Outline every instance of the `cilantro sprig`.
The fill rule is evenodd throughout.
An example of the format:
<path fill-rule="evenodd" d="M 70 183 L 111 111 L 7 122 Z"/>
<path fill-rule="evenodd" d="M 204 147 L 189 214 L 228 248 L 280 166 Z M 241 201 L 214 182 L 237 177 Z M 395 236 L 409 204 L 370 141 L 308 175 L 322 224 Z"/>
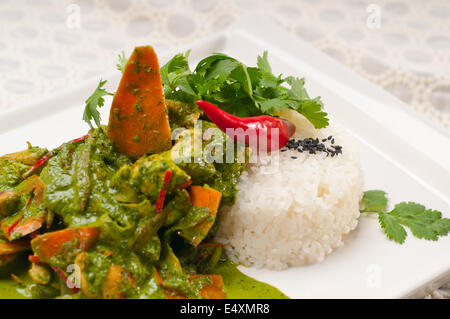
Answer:
<path fill-rule="evenodd" d="M 166 98 L 192 103 L 196 100 L 202 99 L 217 105 L 226 111 L 238 116 L 276 115 L 283 110 L 292 109 L 302 114 L 317 128 L 322 128 L 328 126 L 329 121 L 326 113 L 322 110 L 323 104 L 319 97 L 315 98 L 310 98 L 304 86 L 304 78 L 275 76 L 269 63 L 267 51 L 257 57 L 257 67 L 249 67 L 234 58 L 222 53 L 215 53 L 200 61 L 192 72 L 189 66 L 188 59 L 189 53 L 176 55 L 161 68 L 161 75 Z"/>
<path fill-rule="evenodd" d="M 378 220 L 381 227 L 388 238 L 400 244 L 404 243 L 407 233 L 404 227 L 409 228 L 412 234 L 417 238 L 436 241 L 441 236 L 446 236 L 450 231 L 450 218 L 442 218 L 442 213 L 436 210 L 426 209 L 423 205 L 412 202 L 402 202 L 395 205 L 393 210 L 387 213 L 387 208 L 388 200 L 384 191 L 378 190 L 365 191 L 361 204 L 362 207 L 361 212 L 366 213 L 374 213 L 378 214 Z"/>
<path fill-rule="evenodd" d="M 95 90 L 92 94 L 85 102 L 86 103 L 83 115 L 83 120 L 89 125 L 92 130 L 93 126 L 91 122 L 93 119 L 98 128 L 100 126 L 101 118 L 98 108 L 103 107 L 104 105 L 104 96 L 113 95 L 113 93 L 107 92 L 103 87 L 107 81 L 105 80 L 100 80 L 99 84 Z"/>

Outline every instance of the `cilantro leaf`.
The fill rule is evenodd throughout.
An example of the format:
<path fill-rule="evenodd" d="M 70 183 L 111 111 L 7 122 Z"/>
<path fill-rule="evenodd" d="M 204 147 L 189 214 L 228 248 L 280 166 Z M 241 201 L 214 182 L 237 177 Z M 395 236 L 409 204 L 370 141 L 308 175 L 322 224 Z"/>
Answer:
<path fill-rule="evenodd" d="M 322 103 L 319 98 L 314 98 L 316 99 L 304 100 L 301 104 L 301 108 L 299 112 L 307 118 L 314 126 L 316 129 L 328 127 L 329 121 L 327 117 L 327 113 L 322 111 Z"/>
<path fill-rule="evenodd" d="M 194 103 L 199 99 L 207 100 L 228 112 L 238 116 L 256 116 L 264 114 L 275 116 L 286 109 L 292 109 L 302 114 L 317 128 L 322 128 L 328 125 L 327 113 L 322 111 L 323 105 L 319 97 L 312 99 L 308 95 L 304 86 L 304 79 L 292 77 L 283 78 L 282 75 L 274 75 L 268 59 L 268 54 L 266 50 L 262 56 L 257 56 L 257 67 L 249 67 L 234 58 L 222 53 L 215 53 L 205 58 L 199 62 L 192 72 L 189 67 L 188 58 L 189 53 L 176 55 L 161 68 L 161 75 L 166 98 L 173 99 L 188 103 Z"/>
<path fill-rule="evenodd" d="M 363 199 L 362 197 L 361 203 L 363 207 L 362 211 L 365 212 L 369 212 L 386 211 L 387 207 L 388 200 L 386 196 L 387 193 L 381 190 L 370 190 L 365 192 L 364 191 Z"/>
<path fill-rule="evenodd" d="M 380 224 L 381 227 L 388 238 L 400 244 L 404 243 L 404 242 L 406 238 L 407 234 L 403 226 L 402 226 L 397 222 L 395 218 L 390 215 L 383 212 L 379 212 L 378 215 L 378 220 Z"/>
<path fill-rule="evenodd" d="M 118 59 L 119 61 L 116 65 L 117 69 L 123 73 L 127 62 L 128 60 L 125 56 L 125 52 L 123 51 L 118 55 Z"/>
<path fill-rule="evenodd" d="M 83 120 L 89 125 L 92 130 L 93 126 L 91 120 L 92 122 L 92 118 L 97 126 L 100 126 L 101 117 L 99 112 L 98 112 L 97 108 L 104 106 L 104 96 L 109 95 L 114 95 L 106 91 L 103 87 L 107 82 L 105 79 L 103 82 L 101 79 L 97 87 L 90 97 L 85 101 L 86 104 L 83 115 Z"/>
<path fill-rule="evenodd" d="M 448 235 L 450 231 L 450 218 L 442 218 L 442 213 L 436 210 L 426 209 L 423 205 L 412 202 L 402 202 L 394 206 L 394 208 L 390 213 L 386 212 L 387 208 L 387 203 L 386 192 L 379 190 L 371 190 L 365 192 L 361 202 L 361 212 L 372 213 L 377 213 L 379 222 L 381 227 L 388 238 L 398 243 L 402 244 L 405 240 L 407 235 L 404 226 L 410 229 L 411 233 L 417 238 L 436 241 L 439 237 Z"/>
<path fill-rule="evenodd" d="M 442 219 L 442 215 L 440 212 L 433 210 L 428 210 L 422 205 L 411 202 L 403 202 L 396 205 L 389 215 L 393 216 L 400 223 L 408 227 L 415 237 L 434 241 L 437 240 L 440 234 L 447 235 L 450 230 L 450 224 L 449 226 L 450 219 Z"/>

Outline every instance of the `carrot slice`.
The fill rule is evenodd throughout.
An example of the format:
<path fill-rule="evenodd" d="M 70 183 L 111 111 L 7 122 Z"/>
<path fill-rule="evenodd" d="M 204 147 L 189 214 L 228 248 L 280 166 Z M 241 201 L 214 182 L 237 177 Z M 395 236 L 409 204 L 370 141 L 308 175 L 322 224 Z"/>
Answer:
<path fill-rule="evenodd" d="M 120 153 L 130 156 L 140 156 L 144 154 L 158 153 L 170 149 L 171 145 L 171 132 L 164 97 L 157 56 L 151 45 L 150 46 L 136 47 L 125 67 L 121 81 L 113 99 L 110 114 L 108 130 L 108 135 Z"/>
<path fill-rule="evenodd" d="M 45 219 L 45 213 L 42 213 L 42 214 L 21 220 L 9 231 L 8 238 L 17 238 L 15 234 L 20 234 L 20 237 L 23 237 L 34 232 L 42 227 L 43 224 Z"/>
<path fill-rule="evenodd" d="M 105 281 L 102 285 L 102 294 L 103 298 L 108 299 L 122 299 L 126 297 L 121 290 L 122 283 L 124 270 L 122 266 L 113 264 L 109 269 Z"/>
<path fill-rule="evenodd" d="M 73 228 L 69 228 L 62 230 L 48 233 L 38 236 L 31 241 L 31 245 L 34 252 L 43 262 L 49 263 L 53 257 L 63 254 L 66 256 L 75 256 L 78 252 L 87 250 L 94 244 L 98 237 L 100 228 L 92 226 L 84 226 L 86 227 Z"/>
<path fill-rule="evenodd" d="M 192 204 L 197 207 L 207 207 L 212 212 L 217 212 L 220 202 L 222 193 L 210 187 L 195 186 L 191 186 L 189 190 L 191 198 Z"/>
<path fill-rule="evenodd" d="M 200 207 L 207 207 L 209 210 L 209 215 L 214 218 L 206 220 L 194 227 L 195 232 L 199 234 L 199 235 L 191 239 L 191 244 L 194 246 L 198 246 L 205 237 L 211 228 L 214 223 L 217 213 L 221 199 L 222 193 L 212 188 L 205 187 L 199 186 L 191 186 L 189 190 L 193 206 Z M 183 230 L 179 235 L 183 236 Z"/>

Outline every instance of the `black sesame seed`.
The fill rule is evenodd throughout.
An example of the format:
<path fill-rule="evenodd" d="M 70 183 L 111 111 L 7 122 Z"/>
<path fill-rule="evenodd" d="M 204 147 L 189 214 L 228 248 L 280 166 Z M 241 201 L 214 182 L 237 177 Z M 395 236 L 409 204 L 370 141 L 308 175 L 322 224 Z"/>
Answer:
<path fill-rule="evenodd" d="M 335 139 L 330 135 L 329 137 L 321 139 L 317 138 L 309 138 L 294 140 L 296 139 L 291 139 L 286 143 L 285 147 L 279 151 L 284 152 L 288 150 L 288 149 L 300 152 L 300 153 L 307 152 L 310 154 L 316 154 L 322 152 L 327 154 L 327 158 L 330 154 L 333 157 L 339 155 L 337 154 L 342 154 L 342 146 L 334 145 Z M 294 156 L 290 157 L 294 159 L 298 157 Z M 327 147 L 327 141 L 329 141 Z"/>

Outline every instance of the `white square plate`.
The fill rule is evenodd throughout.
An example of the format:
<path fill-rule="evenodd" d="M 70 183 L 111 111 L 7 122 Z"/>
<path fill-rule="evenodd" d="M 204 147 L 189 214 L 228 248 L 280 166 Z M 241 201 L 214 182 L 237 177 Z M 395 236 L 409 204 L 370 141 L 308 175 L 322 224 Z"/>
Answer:
<path fill-rule="evenodd" d="M 305 77 L 307 87 L 312 96 L 322 95 L 326 111 L 335 119 L 348 128 L 358 141 L 366 180 L 366 189 L 382 189 L 387 191 L 392 203 L 403 201 L 415 201 L 442 212 L 444 216 L 450 217 L 450 141 L 445 132 L 440 131 L 408 109 L 403 103 L 304 42 L 283 30 L 262 16 L 250 16 L 238 22 L 230 29 L 211 38 L 195 43 L 191 46 L 159 57 L 162 65 L 175 53 L 191 48 L 191 64 L 213 52 L 225 52 L 251 65 L 256 64 L 256 56 L 266 50 L 275 73 Z M 345 246 L 335 251 L 321 263 L 279 271 L 272 271 L 241 267 L 246 274 L 277 287 L 292 298 L 391 298 L 420 296 L 450 279 L 450 236 L 435 242 L 419 240 L 410 235 L 402 246 L 387 239 L 380 229 L 377 220 L 371 217 L 361 216 L 359 226 L 345 240 Z M 25 147 L 25 140 L 33 144 L 53 148 L 66 141 L 84 135 L 88 128 L 81 118 L 86 97 L 90 95 L 98 83 L 96 79 L 52 97 L 0 114 L 0 154 L 15 151 Z M 108 90 L 114 91 L 120 79 L 119 71 L 104 76 L 108 81 Z M 110 99 L 107 100 L 101 114 L 104 120 L 108 119 Z"/>

